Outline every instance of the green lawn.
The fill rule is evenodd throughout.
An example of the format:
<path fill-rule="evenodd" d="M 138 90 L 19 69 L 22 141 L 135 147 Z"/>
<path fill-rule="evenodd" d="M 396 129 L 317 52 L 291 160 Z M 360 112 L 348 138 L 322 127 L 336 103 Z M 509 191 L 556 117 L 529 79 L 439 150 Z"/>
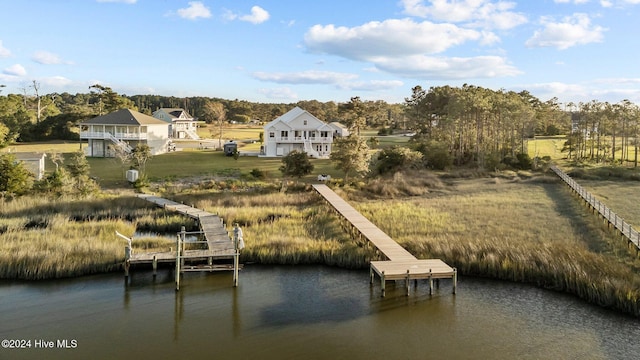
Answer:
<path fill-rule="evenodd" d="M 147 177 L 152 181 L 171 181 L 176 179 L 201 176 L 208 177 L 242 174 L 247 175 L 254 169 L 258 169 L 264 171 L 269 179 L 281 178 L 282 174 L 278 169 L 282 164 L 282 160 L 278 158 L 260 158 L 253 156 L 241 156 L 237 160 L 232 157 L 225 156 L 222 151 L 205 150 L 203 151 L 174 152 L 151 157 L 146 166 Z M 116 158 L 88 158 L 91 168 L 91 174 L 97 179 L 101 186 L 109 188 L 129 186 L 125 178 L 126 169 Z M 330 161 L 325 159 L 311 159 L 315 167 L 313 173 L 301 179 L 301 181 L 311 181 L 321 173 L 327 173 L 335 177 L 341 177 L 342 173 L 335 169 Z"/>
<path fill-rule="evenodd" d="M 567 156 L 567 153 L 563 153 L 562 149 L 566 140 L 566 136 L 556 136 L 552 137 L 538 137 L 533 140 L 529 140 L 528 145 L 528 153 L 531 158 L 549 156 L 553 160 L 559 160 Z"/>

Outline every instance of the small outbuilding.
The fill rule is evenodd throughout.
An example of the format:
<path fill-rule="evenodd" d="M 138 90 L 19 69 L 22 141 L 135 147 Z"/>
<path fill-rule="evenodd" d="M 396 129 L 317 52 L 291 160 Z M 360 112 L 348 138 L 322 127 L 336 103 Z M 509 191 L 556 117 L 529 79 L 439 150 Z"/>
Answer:
<path fill-rule="evenodd" d="M 223 147 L 224 154 L 227 156 L 233 156 L 236 151 L 237 153 L 237 145 L 238 145 L 235 141 L 231 140 L 231 141 L 226 142 Z"/>
<path fill-rule="evenodd" d="M 14 153 L 16 160 L 22 162 L 25 168 L 33 174 L 36 180 L 42 180 L 44 176 L 45 172 L 45 161 L 46 153 L 25 152 L 23 153 Z"/>

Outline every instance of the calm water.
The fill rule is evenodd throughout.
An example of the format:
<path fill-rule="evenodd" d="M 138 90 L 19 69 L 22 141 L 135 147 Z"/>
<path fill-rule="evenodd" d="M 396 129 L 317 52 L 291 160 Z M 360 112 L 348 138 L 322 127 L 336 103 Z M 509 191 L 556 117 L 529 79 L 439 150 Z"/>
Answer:
<path fill-rule="evenodd" d="M 379 283 L 370 288 L 367 271 L 351 271 L 322 267 L 266 267 L 249 265 L 240 273 L 240 288 L 232 288 L 231 274 L 186 274 L 179 293 L 174 291 L 171 271 L 161 272 L 155 282 L 148 272 L 135 271 L 127 289 L 120 274 L 88 277 L 70 280 L 33 283 L 0 283 L 0 338 L 31 340 L 31 349 L 0 349 L 0 359 L 366 359 L 636 359 L 640 357 L 640 321 L 588 305 L 572 297 L 521 285 L 461 277 L 456 296 L 451 294 L 451 283 L 445 280 L 433 296 L 429 296 L 427 284 L 420 282 L 416 292 L 407 297 L 402 283 L 388 286 L 387 298 L 380 298 Z M 42 345 L 66 339 L 68 348 L 34 349 L 37 341 Z"/>

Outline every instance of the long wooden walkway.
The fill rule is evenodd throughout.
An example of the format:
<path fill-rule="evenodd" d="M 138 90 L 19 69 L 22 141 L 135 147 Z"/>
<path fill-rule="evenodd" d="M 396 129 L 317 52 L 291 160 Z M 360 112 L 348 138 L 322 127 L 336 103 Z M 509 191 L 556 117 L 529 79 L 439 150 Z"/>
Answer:
<path fill-rule="evenodd" d="M 418 259 L 397 243 L 327 186 L 323 184 L 314 184 L 313 188 L 345 219 L 366 239 L 376 247 L 388 260 L 384 261 L 372 261 L 370 265 L 371 283 L 373 283 L 375 273 L 381 278 L 382 297 L 385 293 L 385 281 L 390 280 L 406 280 L 408 295 L 410 288 L 410 280 L 425 279 L 430 280 L 430 292 L 433 288 L 433 279 L 449 278 L 453 279 L 453 291 L 455 295 L 457 279 L 457 270 L 449 266 L 440 259 L 428 259 L 424 260 Z"/>

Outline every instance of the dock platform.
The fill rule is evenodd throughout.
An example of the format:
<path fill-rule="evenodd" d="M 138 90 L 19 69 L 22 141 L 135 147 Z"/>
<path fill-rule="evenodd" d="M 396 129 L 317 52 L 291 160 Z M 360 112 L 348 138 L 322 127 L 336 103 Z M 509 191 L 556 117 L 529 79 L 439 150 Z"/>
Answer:
<path fill-rule="evenodd" d="M 382 297 L 385 297 L 385 281 L 405 280 L 408 294 L 410 290 L 410 280 L 427 279 L 430 285 L 430 294 L 433 289 L 433 280 L 446 279 L 452 279 L 453 285 L 453 293 L 456 294 L 457 280 L 457 270 L 439 259 L 418 259 L 400 245 L 362 215 L 354 208 L 327 186 L 323 184 L 314 184 L 313 188 L 332 206 L 335 211 L 352 225 L 363 237 L 377 248 L 388 260 L 370 262 L 370 280 L 373 285 L 375 275 L 380 276 Z"/>
<path fill-rule="evenodd" d="M 239 251 L 237 247 L 237 240 L 230 237 L 222 219 L 217 215 L 186 205 L 152 195 L 140 194 L 136 196 L 153 203 L 162 208 L 188 216 L 197 220 L 201 231 L 191 232 L 186 232 L 184 228 L 177 234 L 175 251 L 163 252 L 133 252 L 130 243 L 125 252 L 125 276 L 128 276 L 130 264 L 152 264 L 155 276 L 158 263 L 175 263 L 176 269 L 176 290 L 179 290 L 180 280 L 180 274 L 184 272 L 197 271 L 233 271 L 234 275 L 233 280 L 234 286 L 238 286 L 238 271 L 243 267 L 239 262 Z M 204 241 L 186 241 L 186 235 L 202 235 Z M 221 260 L 232 260 L 224 263 L 215 262 Z M 192 247 L 200 247 L 200 249 L 186 249 Z M 208 263 L 203 264 L 204 260 Z"/>

